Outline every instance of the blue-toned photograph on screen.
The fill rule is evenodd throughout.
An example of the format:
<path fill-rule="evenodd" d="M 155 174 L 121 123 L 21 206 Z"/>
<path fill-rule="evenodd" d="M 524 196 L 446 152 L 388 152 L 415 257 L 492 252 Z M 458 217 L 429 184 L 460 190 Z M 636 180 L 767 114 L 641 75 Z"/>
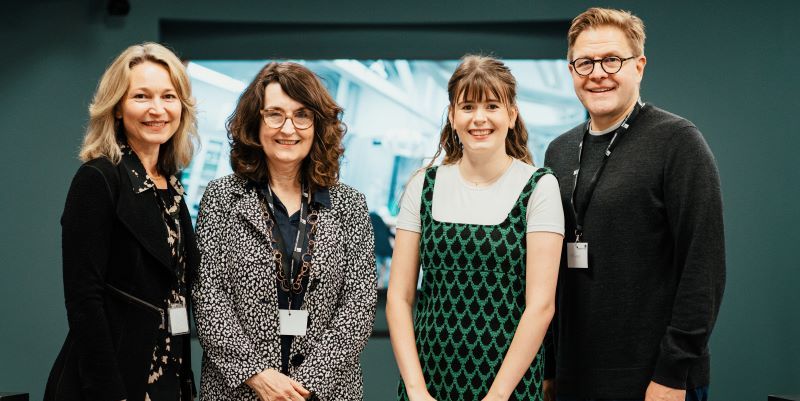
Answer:
<path fill-rule="evenodd" d="M 306 66 L 316 73 L 339 105 L 344 108 L 343 120 L 348 127 L 343 142 L 345 151 L 341 166 L 341 181 L 357 189 L 366 195 L 375 232 L 376 266 L 380 288 L 385 288 L 388 282 L 395 222 L 404 186 L 412 173 L 429 161 L 437 147 L 440 132 L 447 117 L 447 82 L 458 64 L 458 60 L 395 60 L 379 59 L 367 60 L 334 59 L 330 60 L 290 60 Z M 208 181 L 232 173 L 229 161 L 229 145 L 225 125 L 246 85 L 269 60 L 235 61 L 213 60 L 192 60 L 187 64 L 197 102 L 199 131 L 203 145 L 191 164 L 184 171 L 182 177 L 192 218 L 196 218 L 200 200 Z M 529 132 L 529 145 L 536 164 L 541 164 L 546 147 L 552 139 L 586 119 L 585 109 L 575 96 L 565 60 L 504 60 L 518 81 L 518 106 Z"/>

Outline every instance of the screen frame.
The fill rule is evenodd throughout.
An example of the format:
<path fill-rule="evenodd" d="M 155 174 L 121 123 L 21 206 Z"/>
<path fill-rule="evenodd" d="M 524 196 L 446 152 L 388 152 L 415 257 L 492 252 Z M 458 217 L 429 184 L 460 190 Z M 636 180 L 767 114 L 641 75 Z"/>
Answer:
<path fill-rule="evenodd" d="M 342 23 L 253 23 L 202 21 L 164 19 L 159 21 L 159 35 L 162 42 L 176 50 L 185 59 L 257 60 L 264 59 L 420 59 L 440 60 L 459 59 L 465 54 L 483 54 L 508 59 L 561 59 L 566 57 L 567 44 L 566 35 L 570 24 L 570 20 L 542 21 L 450 23 L 364 24 Z"/>

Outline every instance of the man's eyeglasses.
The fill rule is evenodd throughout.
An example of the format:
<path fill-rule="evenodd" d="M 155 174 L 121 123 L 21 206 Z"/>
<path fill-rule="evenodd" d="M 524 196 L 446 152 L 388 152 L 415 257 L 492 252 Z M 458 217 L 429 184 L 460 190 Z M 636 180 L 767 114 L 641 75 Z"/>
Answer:
<path fill-rule="evenodd" d="M 608 74 L 614 74 L 620 71 L 624 62 L 636 58 L 636 56 L 626 58 L 622 58 L 615 56 L 609 56 L 601 59 L 577 58 L 570 63 L 577 74 L 581 76 L 589 76 L 593 71 L 596 63 L 600 63 L 602 69 Z"/>
<path fill-rule="evenodd" d="M 261 110 L 262 117 L 267 126 L 271 128 L 282 128 L 287 119 L 291 120 L 295 129 L 306 129 L 312 126 L 314 121 L 314 117 L 311 111 L 304 109 L 297 111 L 291 115 L 288 115 L 280 110 L 268 109 L 266 110 Z"/>

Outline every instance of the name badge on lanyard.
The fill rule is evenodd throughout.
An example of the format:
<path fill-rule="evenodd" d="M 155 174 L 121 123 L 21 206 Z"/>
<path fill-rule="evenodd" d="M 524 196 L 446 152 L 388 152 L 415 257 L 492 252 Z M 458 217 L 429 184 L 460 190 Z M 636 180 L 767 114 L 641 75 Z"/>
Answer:
<path fill-rule="evenodd" d="M 567 245 L 567 260 L 568 268 L 577 268 L 588 269 L 588 243 L 584 242 L 568 242 Z"/>
<path fill-rule="evenodd" d="M 587 122 L 583 138 L 579 144 L 578 149 L 578 168 L 573 171 L 573 186 L 570 201 L 576 226 L 575 233 L 575 241 L 567 243 L 567 262 L 568 268 L 583 269 L 589 269 L 588 257 L 589 253 L 588 242 L 580 241 L 584 231 L 584 221 L 587 209 L 591 200 L 599 180 L 602 175 L 608 161 L 618 143 L 618 139 L 621 139 L 644 105 L 639 99 L 630 114 L 626 117 L 615 131 L 604 153 L 602 161 L 598 169 L 594 174 L 584 195 L 585 199 L 583 202 L 577 202 L 576 195 L 583 154 L 583 144 L 587 135 L 589 135 L 590 122 Z"/>
<path fill-rule="evenodd" d="M 170 335 L 183 335 L 189 333 L 188 315 L 186 306 L 182 303 L 171 303 L 168 309 L 169 329 Z"/>
<path fill-rule="evenodd" d="M 303 250 L 307 246 L 306 237 L 306 230 L 309 217 L 307 204 L 310 208 L 310 197 L 304 183 L 301 190 L 300 220 L 294 243 L 291 249 L 292 253 L 290 260 L 283 258 L 278 273 L 283 273 L 284 278 L 279 280 L 279 291 L 284 291 L 288 293 L 289 305 L 288 309 L 279 309 L 279 335 L 296 336 L 305 336 L 307 331 L 309 312 L 305 310 L 292 310 L 291 306 L 293 294 L 298 292 L 302 284 L 302 271 L 295 273 L 296 266 L 299 270 L 303 263 Z M 271 187 L 267 184 L 266 191 L 262 192 L 266 199 L 271 215 L 275 215 L 274 200 Z M 282 234 L 279 229 L 272 233 L 280 253 L 287 248 Z"/>
<path fill-rule="evenodd" d="M 303 310 L 279 309 L 279 334 L 283 335 L 302 336 L 306 335 L 309 311 Z"/>

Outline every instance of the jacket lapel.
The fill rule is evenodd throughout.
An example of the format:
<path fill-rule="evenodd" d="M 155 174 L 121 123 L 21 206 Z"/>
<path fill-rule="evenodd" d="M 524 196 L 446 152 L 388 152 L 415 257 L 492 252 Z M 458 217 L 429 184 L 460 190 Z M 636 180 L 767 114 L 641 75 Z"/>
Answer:
<path fill-rule="evenodd" d="M 330 302 L 327 298 L 331 295 L 323 292 L 320 285 L 323 281 L 330 280 L 332 274 L 338 274 L 332 271 L 341 261 L 331 259 L 336 257 L 337 252 L 331 252 L 336 246 L 341 239 L 337 239 L 338 235 L 339 220 L 330 208 L 321 208 L 319 211 L 319 219 L 316 229 L 316 237 L 318 245 L 314 248 L 313 263 L 309 275 L 309 285 L 307 291 L 304 296 L 304 305 L 313 309 L 312 305 L 316 305 L 322 302 Z"/>
<path fill-rule="evenodd" d="M 137 192 L 131 190 L 131 183 L 125 171 L 120 171 L 122 179 L 119 198 L 117 205 L 117 216 L 144 248 L 162 264 L 169 269 L 171 265 L 171 255 L 167 239 L 167 233 L 162 214 L 154 198 L 152 190 Z M 124 163 L 120 163 L 121 168 Z"/>
<path fill-rule="evenodd" d="M 117 205 L 117 216 L 146 250 L 153 256 L 173 274 L 171 252 L 168 242 L 168 235 L 162 212 L 155 198 L 155 185 L 148 177 L 144 168 L 135 153 L 127 146 L 121 146 L 122 157 L 118 166 L 120 175 L 120 193 Z"/>
<path fill-rule="evenodd" d="M 271 234 L 268 227 L 266 218 L 264 215 L 262 202 L 259 198 L 255 189 L 249 188 L 243 188 L 239 202 L 234 207 L 234 212 L 239 215 L 259 232 L 267 238 L 271 240 Z"/>

